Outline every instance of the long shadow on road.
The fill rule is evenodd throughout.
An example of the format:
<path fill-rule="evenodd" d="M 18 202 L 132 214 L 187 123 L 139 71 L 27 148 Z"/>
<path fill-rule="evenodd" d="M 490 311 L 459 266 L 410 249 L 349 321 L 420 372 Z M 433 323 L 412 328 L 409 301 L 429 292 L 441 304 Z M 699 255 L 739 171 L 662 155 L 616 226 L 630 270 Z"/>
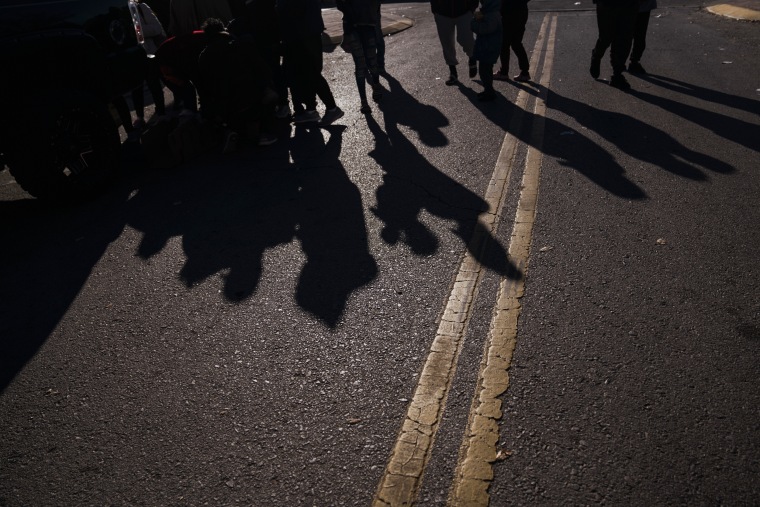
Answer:
<path fill-rule="evenodd" d="M 123 206 L 129 190 L 122 188 L 101 199 L 73 208 L 51 208 L 33 199 L 5 202 L 0 202 L 0 272 L 0 386 L 0 392 L 4 390 L 22 368 L 36 353 L 56 327 L 89 278 L 93 269 L 111 243 L 119 238 L 124 228 L 125 221 Z"/>
<path fill-rule="evenodd" d="M 518 269 L 511 263 L 505 249 L 478 220 L 478 216 L 488 210 L 486 202 L 479 196 L 432 165 L 399 129 L 400 124 L 415 130 L 422 144 L 434 147 L 446 146 L 448 142 L 440 128 L 448 124 L 446 117 L 435 107 L 421 103 L 406 91 L 394 77 L 388 77 L 390 95 L 381 105 L 385 131 L 371 116 L 367 116 L 368 126 L 374 137 L 375 147 L 370 153 L 385 172 L 382 185 L 376 190 L 377 205 L 372 212 L 385 223 L 381 235 L 388 244 L 405 243 L 416 255 L 429 255 L 438 251 L 439 239 L 420 221 L 420 214 L 424 209 L 433 215 L 456 223 L 455 232 L 479 262 L 496 273 L 513 278 L 521 276 Z M 479 231 L 477 237 L 485 239 L 482 244 L 473 244 L 470 240 L 474 231 Z"/>
<path fill-rule="evenodd" d="M 332 328 L 339 322 L 350 294 L 376 277 L 377 266 L 369 251 L 360 193 L 339 161 L 343 127 L 331 127 L 328 131 L 317 129 L 298 129 L 292 138 L 277 144 L 265 153 L 255 150 L 238 154 L 236 158 L 220 160 L 208 157 L 166 173 L 131 173 L 119 189 L 96 201 L 68 209 L 46 208 L 33 199 L 0 203 L 0 282 L 0 391 L 4 390 L 51 335 L 85 286 L 110 245 L 120 238 L 126 224 L 144 233 L 136 250 L 139 257 L 146 260 L 163 252 L 172 237 L 181 237 L 185 263 L 176 275 L 191 289 L 216 273 L 224 273 L 224 298 L 237 303 L 256 291 L 261 275 L 264 250 L 298 239 L 306 259 L 305 265 L 289 264 L 300 273 L 295 296 L 296 303 Z M 113 255 L 129 256 L 130 245 L 120 245 Z M 97 284 L 110 283 L 106 272 Z M 70 326 L 76 334 L 76 321 Z"/>
<path fill-rule="evenodd" d="M 141 257 L 148 258 L 160 251 L 172 236 L 181 236 L 186 261 L 178 275 L 188 287 L 193 287 L 217 273 L 224 273 L 224 296 L 231 301 L 241 301 L 252 295 L 258 286 L 262 273 L 262 258 L 266 250 L 298 240 L 306 257 L 306 263 L 302 268 L 295 296 L 298 304 L 331 327 L 338 323 L 350 293 L 368 283 L 376 276 L 377 266 L 369 251 L 361 199 L 358 189 L 349 179 L 339 159 L 344 127 L 335 126 L 325 130 L 297 128 L 293 137 L 274 146 L 264 160 L 258 160 L 265 168 L 256 168 L 256 160 L 240 159 L 212 174 L 195 171 L 190 181 L 172 182 L 143 189 L 130 201 L 128 223 L 145 234 L 137 251 Z"/>

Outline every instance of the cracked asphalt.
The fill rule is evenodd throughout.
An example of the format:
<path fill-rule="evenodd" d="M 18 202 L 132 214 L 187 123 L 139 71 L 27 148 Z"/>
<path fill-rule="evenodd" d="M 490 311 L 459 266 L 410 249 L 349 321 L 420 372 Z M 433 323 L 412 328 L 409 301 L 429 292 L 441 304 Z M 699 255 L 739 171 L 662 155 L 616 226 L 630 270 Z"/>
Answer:
<path fill-rule="evenodd" d="M 644 64 L 650 75 L 629 78 L 634 89 L 626 95 L 588 76 L 587 59 L 597 28 L 589 5 L 567 12 L 554 0 L 533 0 L 524 45 L 533 50 L 544 17 L 557 13 L 555 52 L 548 86 L 536 214 L 527 266 L 507 257 L 528 149 L 537 147 L 531 101 L 518 127 L 508 133 L 518 142 L 501 211 L 485 214 L 490 181 L 521 89 L 533 100 L 543 91 L 537 86 L 497 82 L 498 101 L 478 103 L 479 82 L 465 78 L 451 88 L 427 2 L 385 3 L 388 14 L 414 19 L 414 26 L 387 38 L 387 92 L 370 117 L 360 114 L 351 58 L 337 46 L 325 52 L 325 73 L 346 116 L 329 129 L 300 129 L 281 124 L 280 142 L 263 150 L 249 145 L 226 157 L 210 152 L 180 167 L 146 168 L 140 152 L 125 146 L 126 173 L 118 189 L 96 201 L 65 210 L 45 207 L 25 195 L 4 170 L 0 175 L 0 359 L 3 378 L 0 407 L 0 505 L 201 505 L 312 506 L 371 505 L 419 384 L 464 258 L 473 255 L 482 270 L 416 499 L 418 506 L 447 504 L 502 280 L 525 280 L 508 389 L 500 398 L 503 411 L 489 491 L 491 505 L 626 504 L 755 505 L 760 497 L 759 371 L 760 307 L 758 288 L 760 125 L 760 32 L 756 24 L 715 16 L 696 1 L 663 1 L 652 19 Z M 468 250 L 474 231 L 485 234 L 487 249 Z M 491 232 L 478 228 L 486 215 L 500 225 Z"/>

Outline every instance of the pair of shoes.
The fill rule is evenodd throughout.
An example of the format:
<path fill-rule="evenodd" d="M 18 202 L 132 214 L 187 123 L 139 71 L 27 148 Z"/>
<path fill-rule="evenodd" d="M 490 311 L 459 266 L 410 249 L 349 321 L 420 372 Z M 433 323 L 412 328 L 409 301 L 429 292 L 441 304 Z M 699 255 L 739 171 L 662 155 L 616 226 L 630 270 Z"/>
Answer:
<path fill-rule="evenodd" d="M 500 72 L 495 72 L 493 75 L 493 79 L 497 81 L 509 81 L 509 77 L 507 73 L 508 72 L 498 71 Z"/>
<path fill-rule="evenodd" d="M 496 93 L 492 90 L 486 90 L 482 92 L 477 94 L 477 97 L 479 101 L 483 102 L 487 102 L 494 101 L 496 98 Z"/>
<path fill-rule="evenodd" d="M 277 106 L 277 107 L 275 111 L 275 116 L 280 119 L 286 119 L 291 116 L 291 113 L 290 108 L 288 104 L 284 104 Z"/>
<path fill-rule="evenodd" d="M 258 141 L 258 145 L 261 146 L 268 146 L 273 144 L 277 142 L 278 138 L 272 134 L 262 133 L 259 138 Z"/>
<path fill-rule="evenodd" d="M 293 123 L 297 125 L 314 124 L 318 123 L 320 120 L 320 116 L 316 110 L 309 110 L 299 113 L 295 114 L 293 118 Z"/>
<path fill-rule="evenodd" d="M 450 73 L 449 77 L 445 83 L 446 85 L 450 86 L 454 85 L 458 83 L 458 76 L 456 68 L 457 67 L 453 65 L 449 65 Z"/>
<path fill-rule="evenodd" d="M 589 70 L 591 75 L 594 79 L 598 79 L 600 74 L 600 70 L 601 58 L 596 56 L 596 52 L 592 49 L 592 56 Z"/>
<path fill-rule="evenodd" d="M 372 97 L 373 101 L 378 102 L 382 99 L 383 95 L 383 91 L 384 91 L 382 87 L 379 83 L 374 83 L 372 86 Z"/>
<path fill-rule="evenodd" d="M 331 124 L 340 118 L 344 116 L 344 112 L 337 106 L 333 108 L 326 110 L 324 115 L 319 123 L 320 126 L 326 126 Z"/>
<path fill-rule="evenodd" d="M 468 63 L 469 73 L 469 77 L 471 78 L 475 78 L 477 74 L 477 62 L 474 58 L 470 58 Z"/>
<path fill-rule="evenodd" d="M 634 74 L 646 74 L 646 72 L 642 65 L 637 61 L 631 61 L 628 66 L 627 69 L 629 73 Z"/>
<path fill-rule="evenodd" d="M 366 102 L 362 102 L 360 109 L 360 112 L 364 114 L 371 114 L 371 108 L 368 102 L 364 101 Z"/>
<path fill-rule="evenodd" d="M 630 90 L 631 86 L 626 79 L 622 74 L 614 74 L 610 80 L 610 85 L 621 90 L 626 91 Z"/>
<path fill-rule="evenodd" d="M 521 71 L 518 75 L 513 78 L 515 82 L 530 82 L 531 78 L 531 77 L 528 71 Z"/>
<path fill-rule="evenodd" d="M 222 150 L 222 154 L 228 154 L 236 151 L 239 138 L 239 134 L 237 132 L 229 130 L 226 134 Z"/>

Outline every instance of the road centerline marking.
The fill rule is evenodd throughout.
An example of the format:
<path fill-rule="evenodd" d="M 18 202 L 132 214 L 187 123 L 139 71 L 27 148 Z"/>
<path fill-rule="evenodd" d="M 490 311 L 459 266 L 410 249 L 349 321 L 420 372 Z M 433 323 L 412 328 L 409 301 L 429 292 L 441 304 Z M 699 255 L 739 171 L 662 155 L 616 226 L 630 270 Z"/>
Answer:
<path fill-rule="evenodd" d="M 522 185 L 509 246 L 509 257 L 525 275 L 516 280 L 502 278 L 486 345 L 467 427 L 460 451 L 459 460 L 448 501 L 449 506 L 487 506 L 490 501 L 488 489 L 493 479 L 493 464 L 497 458 L 497 448 L 499 437 L 499 420 L 502 416 L 500 397 L 510 385 L 508 372 L 517 340 L 518 321 L 521 309 L 520 300 L 524 292 L 534 222 L 536 215 L 543 142 L 547 92 L 550 81 L 553 61 L 557 19 L 555 14 L 552 19 L 540 81 L 541 89 L 534 106 L 534 117 L 531 136 L 534 141 L 528 149 L 522 181 Z"/>
<path fill-rule="evenodd" d="M 472 252 L 482 252 L 489 234 L 494 233 L 498 227 L 500 213 L 507 195 L 511 173 L 517 151 L 518 141 L 510 132 L 517 132 L 521 126 L 524 111 L 530 94 L 521 89 L 515 102 L 515 113 L 512 117 L 484 197 L 488 207 L 487 212 L 479 221 L 482 227 L 475 227 L 458 270 L 435 336 L 400 431 L 373 500 L 373 506 L 407 506 L 413 504 L 417 496 L 425 468 L 428 462 L 453 378 L 472 309 L 482 277 L 482 265 Z M 548 14 L 542 23 L 531 60 L 532 69 L 537 65 L 539 50 L 543 45 L 547 26 Z"/>

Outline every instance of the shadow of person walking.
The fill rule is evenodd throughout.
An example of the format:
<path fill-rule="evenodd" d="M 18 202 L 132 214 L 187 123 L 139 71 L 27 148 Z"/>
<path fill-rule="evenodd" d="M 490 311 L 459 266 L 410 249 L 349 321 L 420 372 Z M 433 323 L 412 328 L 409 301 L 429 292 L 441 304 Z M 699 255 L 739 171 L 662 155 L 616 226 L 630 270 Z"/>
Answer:
<path fill-rule="evenodd" d="M 548 117 L 542 118 L 544 125 L 543 141 L 535 135 L 533 125 L 540 117 L 521 108 L 497 94 L 497 100 L 486 104 L 478 101 L 476 92 L 466 87 L 460 90 L 487 119 L 527 145 L 539 149 L 545 154 L 556 159 L 560 165 L 577 171 L 609 193 L 625 199 L 643 199 L 647 197 L 645 191 L 626 177 L 624 168 L 618 163 L 612 155 L 590 139 L 582 132 L 554 119 Z M 527 93 L 538 96 L 540 85 L 533 83 L 516 85 Z"/>
<path fill-rule="evenodd" d="M 488 210 L 487 203 L 479 196 L 432 165 L 400 129 L 400 125 L 407 126 L 416 131 L 423 144 L 434 147 L 446 146 L 448 142 L 441 128 L 449 123 L 446 117 L 433 106 L 423 104 L 403 89 L 399 82 L 391 77 L 389 81 L 389 97 L 379 105 L 383 113 L 385 131 L 371 115 L 366 117 L 368 126 L 374 137 L 375 147 L 369 154 L 385 172 L 382 185 L 376 191 L 377 205 L 371 211 L 385 223 L 380 237 L 390 245 L 403 241 L 415 255 L 432 255 L 439 248 L 439 239 L 421 222 L 420 215 L 423 209 L 435 216 L 456 222 L 455 234 L 459 236 L 471 253 L 481 264 L 503 276 L 514 278 L 521 276 L 518 270 L 510 261 L 504 248 L 478 220 L 478 216 Z M 471 237 L 482 238 L 481 242 L 471 241 Z"/>
<path fill-rule="evenodd" d="M 252 151 L 220 163 L 209 174 L 209 165 L 183 168 L 183 179 L 172 178 L 143 188 L 130 201 L 129 224 L 144 233 L 137 254 L 147 259 L 161 252 L 173 237 L 180 237 L 186 261 L 177 274 L 189 289 L 218 273 L 224 278 L 223 296 L 231 302 L 239 302 L 254 295 L 262 275 L 262 263 L 265 251 L 298 240 L 306 257 L 295 294 L 296 301 L 303 309 L 319 318 L 329 327 L 335 327 L 341 318 L 348 298 L 353 291 L 371 281 L 376 276 L 377 266 L 369 251 L 360 194 L 357 187 L 350 181 L 339 159 L 342 142 L 343 127 L 325 129 L 298 129 L 290 141 L 279 143 L 266 152 Z M 282 259 L 286 265 L 294 259 Z M 325 142 L 324 133 L 330 134 Z"/>

